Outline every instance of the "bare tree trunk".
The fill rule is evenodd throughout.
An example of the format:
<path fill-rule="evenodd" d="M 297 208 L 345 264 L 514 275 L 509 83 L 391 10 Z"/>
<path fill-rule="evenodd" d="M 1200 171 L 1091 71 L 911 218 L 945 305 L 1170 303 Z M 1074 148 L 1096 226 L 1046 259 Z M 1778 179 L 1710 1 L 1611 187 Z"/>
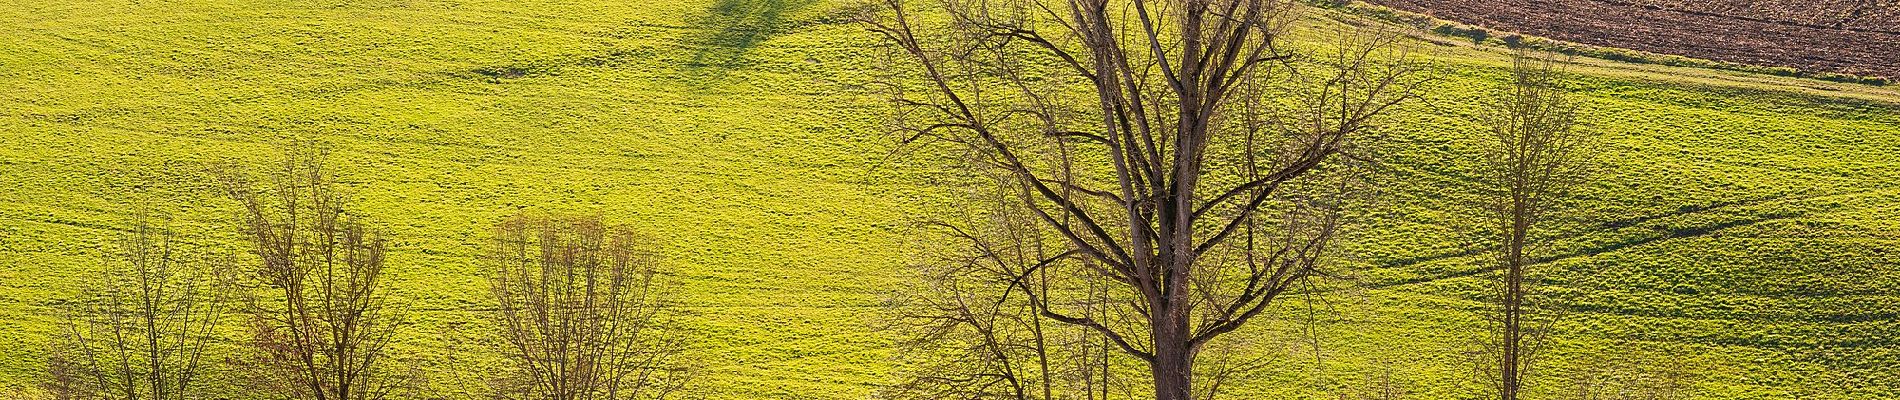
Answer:
<path fill-rule="evenodd" d="M 1156 399 L 1192 399 L 1193 350 L 1188 348 L 1189 341 L 1182 337 L 1187 329 L 1186 319 L 1174 316 L 1162 315 L 1160 320 L 1152 323 L 1157 327 L 1154 331 L 1154 361 L 1150 364 Z"/>
<path fill-rule="evenodd" d="M 1525 201 L 1519 196 L 1513 196 L 1510 212 L 1512 221 L 1507 235 L 1504 267 L 1502 307 L 1503 323 L 1503 333 L 1501 365 L 1501 399 L 1506 400 L 1517 400 L 1521 386 L 1523 359 L 1523 309 L 1526 292 L 1524 285 L 1524 276 L 1527 263 L 1524 252 L 1530 225 Z"/>

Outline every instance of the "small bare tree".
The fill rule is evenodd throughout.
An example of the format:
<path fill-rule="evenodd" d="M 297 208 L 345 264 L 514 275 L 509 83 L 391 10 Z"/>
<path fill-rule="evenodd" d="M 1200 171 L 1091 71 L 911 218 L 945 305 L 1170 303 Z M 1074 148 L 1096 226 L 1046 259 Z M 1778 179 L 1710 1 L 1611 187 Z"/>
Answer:
<path fill-rule="evenodd" d="M 1032 232 L 982 238 L 976 254 L 992 263 L 1016 263 L 1005 271 L 1034 278 L 990 279 L 987 284 L 1023 286 L 1013 290 L 1040 320 L 1084 329 L 1148 368 L 1144 383 L 1159 400 L 1211 397 L 1212 382 L 1193 383 L 1196 376 L 1217 376 L 1196 367 L 1196 359 L 1219 337 L 1248 325 L 1289 289 L 1319 273 L 1330 256 L 1346 198 L 1336 183 L 1350 181 L 1349 156 L 1387 110 L 1420 94 L 1424 68 L 1393 35 L 1382 32 L 1348 31 L 1330 45 L 1290 39 L 1288 25 L 1304 7 L 1291 0 L 945 0 L 920 13 L 903 0 L 885 0 L 881 14 L 863 17 L 870 30 L 885 37 L 905 66 L 890 83 L 904 141 L 946 143 L 983 174 L 1003 180 L 1012 206 L 1022 211 Z M 1032 245 L 1017 240 L 1047 237 L 1018 257 L 1006 249 Z"/>
<path fill-rule="evenodd" d="M 1609 354 L 1594 354 L 1586 357 L 1570 375 L 1571 391 L 1565 398 L 1580 400 L 1678 400 L 1694 396 L 1694 385 L 1701 379 L 1696 371 L 1707 370 L 1702 359 L 1686 353 L 1684 348 L 1652 349 L 1640 344 L 1624 342 L 1615 344 Z"/>
<path fill-rule="evenodd" d="M 73 301 L 65 308 L 63 330 L 53 346 L 45 388 L 58 399 L 177 400 L 208 398 L 203 382 L 207 349 L 215 342 L 226 291 L 216 273 L 233 261 L 228 257 L 193 251 L 162 226 L 154 226 L 151 216 L 143 214 L 136 217 L 129 231 L 116 240 L 113 254 L 104 262 L 85 297 Z"/>
<path fill-rule="evenodd" d="M 1493 316 L 1496 325 L 1487 344 L 1487 352 L 1496 368 L 1489 371 L 1501 400 L 1516 400 L 1522 392 L 1540 346 L 1555 318 L 1554 309 L 1538 301 L 1535 279 L 1536 253 L 1546 244 L 1539 234 L 1549 215 L 1573 189 L 1585 181 L 1590 136 L 1576 129 L 1576 104 L 1568 99 L 1563 85 L 1565 72 L 1556 61 L 1519 51 L 1513 56 L 1512 82 L 1486 120 L 1492 133 L 1486 157 L 1488 185 L 1493 189 L 1486 205 L 1497 240 L 1495 295 L 1498 307 Z"/>
<path fill-rule="evenodd" d="M 1039 236 L 1032 216 L 1011 201 L 1007 190 L 977 191 L 989 197 L 990 208 L 973 207 L 966 215 L 970 220 L 926 225 L 965 240 L 968 246 L 944 249 L 931 243 L 916 244 L 929 249 L 916 268 L 923 285 L 898 292 L 888 305 L 892 316 L 886 329 L 906 339 L 899 346 L 911 369 L 904 380 L 878 394 L 883 398 L 904 399 L 987 398 L 1023 400 L 1104 399 L 1132 388 L 1128 381 L 1114 379 L 1113 345 L 1084 328 L 1045 320 L 1024 290 L 1072 290 L 1085 292 L 1074 305 L 1082 316 L 1098 317 L 1106 302 L 1104 288 L 1089 281 L 1049 274 L 1047 269 L 1033 270 L 1037 261 L 1048 258 L 1049 238 Z"/>
<path fill-rule="evenodd" d="M 389 305 L 384 272 L 386 243 L 358 218 L 347 213 L 346 201 L 334 187 L 333 179 L 324 168 L 325 152 L 296 147 L 264 186 L 253 182 L 235 169 L 223 174 L 228 195 L 243 205 L 243 233 L 253 247 L 256 262 L 244 271 L 250 282 L 263 288 L 263 294 L 252 293 L 245 310 L 252 319 L 251 356 L 236 361 L 255 375 L 257 389 L 296 399 L 323 400 L 379 400 L 397 390 L 415 387 L 414 376 L 390 366 L 389 345 L 404 325 Z"/>
<path fill-rule="evenodd" d="M 1339 400 L 1403 400 L 1410 394 L 1406 387 L 1393 379 L 1391 367 L 1388 365 L 1376 375 L 1369 375 L 1365 377 L 1362 385 L 1349 387 L 1338 395 Z"/>
<path fill-rule="evenodd" d="M 518 375 L 503 391 L 511 398 L 543 400 L 604 400 L 664 398 L 683 387 L 689 374 L 675 362 L 684 344 L 667 327 L 668 293 L 664 277 L 658 272 L 655 254 L 645 248 L 639 237 L 625 227 L 604 225 L 598 217 L 551 217 L 523 215 L 503 222 L 497 231 L 497 241 L 492 258 L 491 292 L 499 304 L 498 319 L 508 346 L 504 354 L 516 365 Z"/>

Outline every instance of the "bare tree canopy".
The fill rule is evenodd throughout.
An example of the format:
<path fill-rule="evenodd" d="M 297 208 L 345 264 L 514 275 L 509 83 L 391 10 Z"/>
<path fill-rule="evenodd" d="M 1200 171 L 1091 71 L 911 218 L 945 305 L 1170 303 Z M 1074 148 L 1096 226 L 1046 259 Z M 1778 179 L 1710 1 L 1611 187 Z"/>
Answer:
<path fill-rule="evenodd" d="M 389 397 L 396 390 L 414 387 L 413 376 L 391 367 L 387 349 L 404 324 L 389 306 L 384 272 L 386 241 L 369 229 L 359 217 L 347 214 L 346 199 L 335 189 L 332 177 L 324 167 L 326 153 L 301 147 L 294 150 L 262 186 L 233 169 L 224 175 L 228 195 L 243 205 L 243 233 L 257 257 L 245 272 L 251 283 L 261 286 L 263 293 L 250 297 L 246 311 L 252 319 L 251 354 L 240 362 L 255 376 L 259 389 L 296 399 L 327 400 L 375 400 Z"/>
<path fill-rule="evenodd" d="M 1577 105 L 1566 96 L 1562 66 L 1553 60 L 1521 51 L 1513 55 L 1512 82 L 1486 117 L 1491 134 L 1487 146 L 1485 178 L 1491 192 L 1485 205 L 1496 240 L 1497 256 L 1494 260 L 1496 308 L 1490 317 L 1495 326 L 1486 345 L 1490 366 L 1484 369 L 1501 400 L 1517 400 L 1555 316 L 1551 307 L 1543 302 L 1536 287 L 1536 259 L 1534 253 L 1544 248 L 1545 242 L 1539 235 L 1549 215 L 1586 177 L 1591 137 L 1576 128 Z"/>
<path fill-rule="evenodd" d="M 497 230 L 490 279 L 491 292 L 499 304 L 498 321 L 509 347 L 503 352 L 515 365 L 518 375 L 504 387 L 505 397 L 542 400 L 606 400 L 663 398 L 681 388 L 688 375 L 675 361 L 684 344 L 666 327 L 667 290 L 656 268 L 656 257 L 632 231 L 624 227 L 606 225 L 597 217 L 554 217 L 521 215 L 504 222 Z"/>
<path fill-rule="evenodd" d="M 104 261 L 86 296 L 68 304 L 62 334 L 56 341 L 49 367 L 48 391 L 59 399 L 176 400 L 207 398 L 204 382 L 207 349 L 215 342 L 226 289 L 215 274 L 232 262 L 229 256 L 199 251 L 179 240 L 163 226 L 155 226 L 154 216 L 139 214 L 129 230 L 115 241 L 112 255 Z"/>
<path fill-rule="evenodd" d="M 864 17 L 869 28 L 889 40 L 906 67 L 891 84 L 906 142 L 949 143 L 976 166 L 999 177 L 1013 202 L 1028 218 L 1032 231 L 1024 235 L 973 239 L 976 256 L 1019 276 L 992 283 L 1013 286 L 1040 318 L 1089 330 L 1148 367 L 1155 398 L 1172 400 L 1211 395 L 1211 385 L 1196 387 L 1195 359 L 1212 340 L 1247 325 L 1285 292 L 1319 271 L 1338 232 L 1342 186 L 1354 174 L 1340 167 L 1387 109 L 1419 95 L 1423 69 L 1392 34 L 1345 32 L 1330 46 L 1292 40 L 1289 24 L 1304 7 L 1289 0 L 1046 0 L 944 0 L 921 12 L 902 0 L 886 0 L 881 14 Z M 1099 296 L 1077 287 L 1046 287 L 1078 276 L 1106 287 Z M 1012 254 L 1018 246 L 1036 246 L 1027 260 Z M 1020 278 L 1044 273 L 1065 278 L 1048 281 Z"/>

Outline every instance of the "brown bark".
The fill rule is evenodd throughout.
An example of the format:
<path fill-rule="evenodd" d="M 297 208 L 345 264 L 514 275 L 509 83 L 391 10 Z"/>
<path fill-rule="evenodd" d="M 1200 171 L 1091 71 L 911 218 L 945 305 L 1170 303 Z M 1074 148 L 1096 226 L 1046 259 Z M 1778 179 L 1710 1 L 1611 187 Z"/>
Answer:
<path fill-rule="evenodd" d="M 1179 316 L 1162 316 L 1158 320 L 1150 323 L 1155 324 L 1153 345 L 1155 350 L 1151 369 L 1155 398 L 1160 399 L 1191 399 L 1194 353 L 1183 336 L 1187 329 L 1186 318 Z"/>

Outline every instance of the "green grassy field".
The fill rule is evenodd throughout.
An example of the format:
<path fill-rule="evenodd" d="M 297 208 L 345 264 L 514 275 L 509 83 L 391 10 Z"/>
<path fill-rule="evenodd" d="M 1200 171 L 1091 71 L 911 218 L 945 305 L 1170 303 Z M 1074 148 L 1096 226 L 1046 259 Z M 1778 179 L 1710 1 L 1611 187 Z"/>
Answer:
<path fill-rule="evenodd" d="M 327 142 L 340 178 L 360 207 L 395 242 L 390 259 L 395 291 L 417 324 L 398 355 L 431 370 L 440 398 L 467 398 L 494 357 L 478 350 L 451 360 L 443 349 L 467 349 L 484 331 L 485 288 L 476 259 L 497 221 L 522 209 L 598 214 L 660 238 L 666 267 L 678 273 L 688 326 L 701 336 L 688 355 L 701 367 L 692 394 L 706 398 L 863 398 L 894 379 L 890 339 L 873 330 L 881 297 L 904 288 L 906 222 L 947 208 L 931 164 L 890 160 L 883 99 L 865 88 L 879 69 L 872 36 L 846 21 L 840 2 L 815 0 L 702 0 L 631 2 L 452 1 L 26 1 L 0 4 L 0 154 L 0 389 L 30 390 L 42 367 L 56 301 L 72 296 L 134 204 L 160 204 L 183 230 L 228 237 L 234 204 L 218 199 L 205 169 L 215 162 L 268 163 L 293 139 Z M 1557 246 L 1555 289 L 1578 300 L 1550 363 L 1553 375 L 1569 374 L 1614 360 L 1646 365 L 1670 356 L 1684 360 L 1695 398 L 1881 399 L 1900 395 L 1900 179 L 1900 96 L 1883 89 L 1723 72 L 1585 61 L 1577 86 L 1587 129 L 1603 134 L 1605 171 L 1580 197 L 1577 228 Z M 1460 46 L 1433 46 L 1449 73 L 1426 102 L 1412 105 L 1387 123 L 1381 203 L 1350 243 L 1363 289 L 1330 297 L 1316 331 L 1322 354 L 1295 345 L 1305 325 L 1290 318 L 1246 331 L 1276 363 L 1232 392 L 1232 398 L 1335 398 L 1337 389 L 1387 370 L 1419 398 L 1458 398 L 1474 393 L 1462 356 L 1479 321 L 1478 223 L 1459 208 L 1476 168 L 1478 102 L 1505 77 L 1503 53 Z M 1336 23 L 1313 16 L 1306 30 Z"/>

